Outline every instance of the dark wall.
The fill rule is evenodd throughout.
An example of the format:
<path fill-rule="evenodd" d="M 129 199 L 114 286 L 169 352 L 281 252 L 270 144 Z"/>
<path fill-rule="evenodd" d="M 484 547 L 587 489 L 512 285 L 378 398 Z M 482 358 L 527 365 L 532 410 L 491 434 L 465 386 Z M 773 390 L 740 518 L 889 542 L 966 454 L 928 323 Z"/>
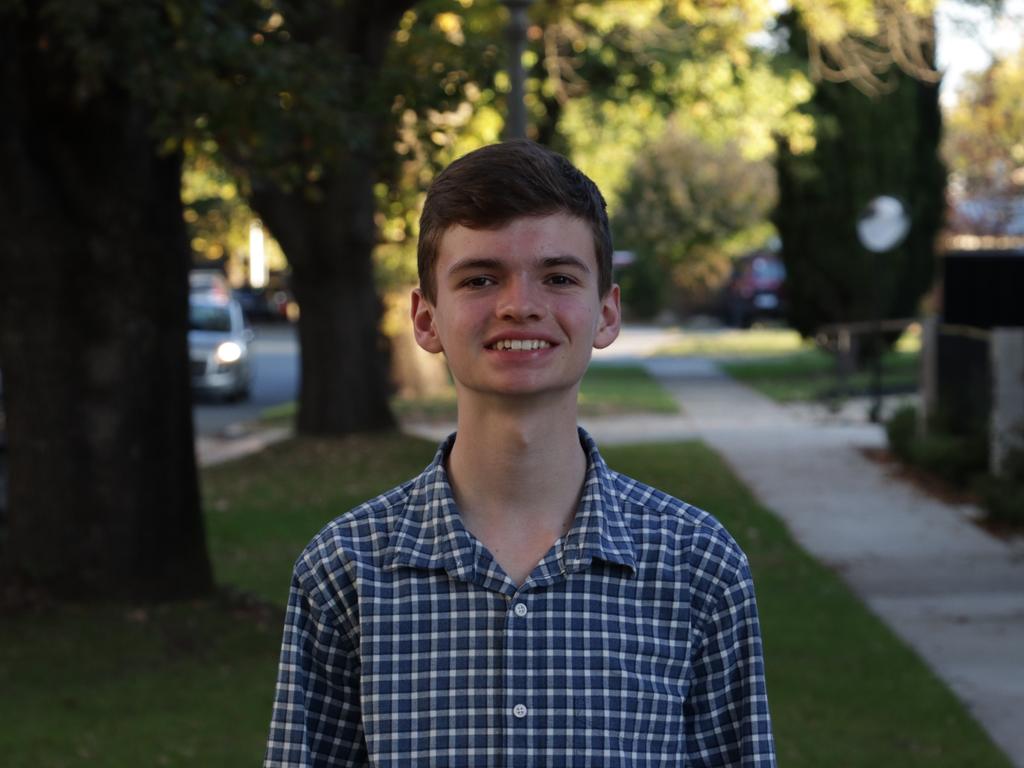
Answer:
<path fill-rule="evenodd" d="M 966 325 L 987 329 L 999 326 L 1024 326 L 1024 250 L 996 251 L 950 252 L 943 257 L 943 321 L 948 324 Z"/>

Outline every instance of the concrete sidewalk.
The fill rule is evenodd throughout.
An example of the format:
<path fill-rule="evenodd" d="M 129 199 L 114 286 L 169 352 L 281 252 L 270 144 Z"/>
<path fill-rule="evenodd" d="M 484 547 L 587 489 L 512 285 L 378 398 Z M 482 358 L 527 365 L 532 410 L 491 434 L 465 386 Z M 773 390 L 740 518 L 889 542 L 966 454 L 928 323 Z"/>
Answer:
<path fill-rule="evenodd" d="M 215 436 L 197 435 L 195 439 L 196 460 L 200 467 L 210 466 L 237 459 L 260 451 L 274 443 L 279 442 L 292 436 L 293 430 L 289 427 L 265 427 L 258 423 L 248 424 L 243 423 L 234 425 Z"/>

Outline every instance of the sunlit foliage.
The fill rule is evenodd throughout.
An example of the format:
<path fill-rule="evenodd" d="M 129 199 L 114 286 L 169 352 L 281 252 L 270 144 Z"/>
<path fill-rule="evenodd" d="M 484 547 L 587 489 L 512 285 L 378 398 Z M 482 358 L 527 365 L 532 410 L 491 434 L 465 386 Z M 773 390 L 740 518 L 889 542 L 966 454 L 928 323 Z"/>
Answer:
<path fill-rule="evenodd" d="M 775 202 L 774 172 L 769 162 L 745 160 L 741 147 L 733 141 L 708 142 L 673 120 L 661 137 L 636 158 L 613 222 L 619 247 L 634 251 L 637 262 L 622 274 L 624 301 L 642 315 L 652 316 L 670 296 L 666 276 L 683 300 L 704 304 L 729 270 L 729 258 L 763 244 L 773 232 L 767 218 Z"/>
<path fill-rule="evenodd" d="M 958 194 L 966 197 L 981 196 L 1016 197 L 1024 193 L 1024 46 L 1014 53 L 994 62 L 986 70 L 967 77 L 958 93 L 955 105 L 947 111 L 944 153 L 953 175 L 953 183 Z"/>
<path fill-rule="evenodd" d="M 240 269 L 247 263 L 251 225 L 257 218 L 243 197 L 239 195 L 236 180 L 216 163 L 213 155 L 194 147 L 187 141 L 181 193 L 185 220 L 189 228 L 194 263 L 201 265 L 205 261 L 213 263 L 227 263 Z M 283 271 L 288 264 L 277 242 L 268 236 L 264 245 L 267 262 L 272 271 Z"/>
<path fill-rule="evenodd" d="M 533 5 L 528 33 L 526 99 L 533 137 L 567 153 L 598 182 L 615 212 L 635 160 L 650 153 L 670 121 L 714 152 L 727 145 L 753 164 L 771 155 L 780 135 L 793 152 L 806 152 L 814 147 L 814 118 L 795 108 L 812 97 L 813 85 L 804 68 L 780 65 L 773 54 L 788 47 L 785 33 L 774 25 L 775 6 L 766 0 L 719 4 L 668 0 L 599 0 L 592 2 L 548 0 Z M 390 58 L 404 85 L 392 105 L 396 116 L 395 171 L 378 189 L 378 223 L 382 243 L 375 256 L 388 282 L 411 280 L 416 217 L 426 184 L 451 158 L 501 136 L 508 86 L 502 39 L 505 14 L 497 2 L 429 0 L 405 13 Z M 793 5 L 807 9 L 819 48 L 837 51 L 854 38 L 885 54 L 885 21 L 895 14 L 914 30 L 927 23 L 931 6 L 926 1 L 899 9 L 888 1 L 838 0 L 829 4 L 798 2 Z M 699 254 L 731 252 L 732 248 L 721 243 L 676 263 L 673 273 L 683 284 L 699 282 L 722 269 L 709 267 Z M 651 232 L 651 239 L 671 234 Z M 872 77 L 883 74 L 876 65 Z"/>
<path fill-rule="evenodd" d="M 170 152 L 190 141 L 230 173 L 242 198 L 250 197 L 255 177 L 316 203 L 322 196 L 319 180 L 353 151 L 378 157 L 376 230 L 380 244 L 375 257 L 384 282 L 408 281 L 419 205 L 428 181 L 452 158 L 501 136 L 508 89 L 504 35 L 507 13 L 497 0 L 422 0 L 411 4 L 396 28 L 381 77 L 368 92 L 361 62 L 330 43 L 332 28 L 358 16 L 355 1 L 228 0 L 120 3 L 109 0 L 43 0 L 43 7 L 70 58 L 69 69 L 83 102 L 111 71 L 133 96 L 152 105 L 154 133 Z M 813 85 L 801 71 L 777 67 L 770 54 L 787 47 L 773 20 L 779 6 L 769 0 L 702 2 L 695 0 L 539 0 L 532 7 L 527 49 L 527 102 L 534 137 L 572 155 L 600 183 L 613 205 L 627 182 L 631 160 L 658 139 L 670 119 L 711 147 L 732 143 L 748 159 L 757 161 L 771 153 L 774 135 L 785 136 L 794 152 L 813 147 L 812 120 L 794 107 L 810 97 Z M 934 0 L 792 0 L 809 28 L 812 73 L 876 81 L 888 67 L 912 69 L 919 63 L 913 35 L 927 31 Z M 367 131 L 366 113 L 387 114 L 388 134 Z M 874 57 L 862 67 L 865 49 Z"/>

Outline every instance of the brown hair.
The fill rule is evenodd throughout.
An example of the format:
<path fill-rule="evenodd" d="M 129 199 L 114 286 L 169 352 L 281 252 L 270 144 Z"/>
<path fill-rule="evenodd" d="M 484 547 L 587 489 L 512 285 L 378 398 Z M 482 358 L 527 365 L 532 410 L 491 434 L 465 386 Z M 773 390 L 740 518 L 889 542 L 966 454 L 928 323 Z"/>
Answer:
<path fill-rule="evenodd" d="M 593 236 L 598 272 L 598 295 L 605 296 L 612 286 L 612 244 L 605 201 L 595 183 L 563 156 L 529 140 L 515 139 L 477 149 L 456 160 L 437 176 L 428 190 L 421 218 L 417 253 L 420 288 L 428 301 L 435 302 L 437 285 L 435 270 L 441 239 L 449 228 L 459 225 L 472 229 L 497 229 L 518 218 L 564 213 L 574 216 L 589 225 Z"/>

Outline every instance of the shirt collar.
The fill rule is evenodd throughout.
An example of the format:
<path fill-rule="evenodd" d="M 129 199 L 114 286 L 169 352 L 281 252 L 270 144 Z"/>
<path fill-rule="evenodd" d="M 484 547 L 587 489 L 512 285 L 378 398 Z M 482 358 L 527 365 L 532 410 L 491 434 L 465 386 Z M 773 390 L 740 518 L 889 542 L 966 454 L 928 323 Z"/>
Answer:
<path fill-rule="evenodd" d="M 564 539 L 567 563 L 575 560 L 578 568 L 587 567 L 594 558 L 628 567 L 635 572 L 636 568 L 634 545 L 631 531 L 625 521 L 620 497 L 616 490 L 615 477 L 604 461 L 593 438 L 582 428 L 578 427 L 580 442 L 587 456 L 587 468 L 576 517 L 570 531 Z"/>
<path fill-rule="evenodd" d="M 456 439 L 455 432 L 441 444 L 431 464 L 413 481 L 405 509 L 390 538 L 391 565 L 446 570 L 454 576 L 470 580 L 479 557 L 479 544 L 462 525 L 445 468 L 445 461 Z M 634 545 L 631 532 L 623 517 L 620 499 L 615 489 L 614 475 L 604 462 L 594 441 L 584 429 L 578 428 L 580 441 L 587 457 L 587 469 L 576 516 L 569 533 L 561 539 L 558 555 L 564 572 L 584 570 L 595 559 L 622 565 L 635 572 L 636 566 Z"/>

